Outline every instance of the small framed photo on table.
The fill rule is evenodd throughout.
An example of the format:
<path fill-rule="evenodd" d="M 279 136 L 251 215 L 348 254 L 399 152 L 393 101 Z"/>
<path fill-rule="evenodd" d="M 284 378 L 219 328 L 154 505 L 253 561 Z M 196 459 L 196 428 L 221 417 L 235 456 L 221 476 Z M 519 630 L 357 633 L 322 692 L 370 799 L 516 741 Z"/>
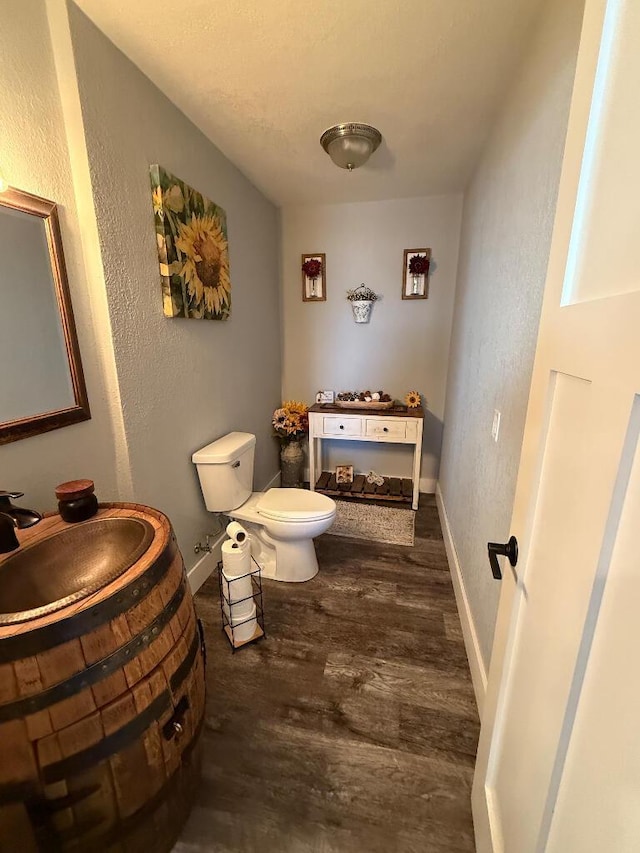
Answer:
<path fill-rule="evenodd" d="M 402 299 L 428 299 L 428 280 L 431 257 L 431 248 L 420 248 L 418 249 L 405 249 L 403 261 Z"/>
<path fill-rule="evenodd" d="M 352 484 L 354 479 L 354 469 L 352 465 L 340 465 L 336 467 L 336 483 L 339 485 L 345 485 Z"/>
<path fill-rule="evenodd" d="M 317 253 L 313 254 L 303 254 L 301 266 L 302 274 L 302 299 L 306 302 L 313 302 L 326 301 L 326 262 L 325 253 Z"/>

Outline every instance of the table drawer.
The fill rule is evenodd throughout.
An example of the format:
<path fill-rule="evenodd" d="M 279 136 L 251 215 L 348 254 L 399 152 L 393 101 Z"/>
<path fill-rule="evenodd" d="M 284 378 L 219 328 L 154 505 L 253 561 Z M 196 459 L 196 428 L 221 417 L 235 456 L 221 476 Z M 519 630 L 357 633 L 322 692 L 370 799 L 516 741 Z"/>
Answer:
<path fill-rule="evenodd" d="M 367 419 L 365 423 L 365 435 L 369 437 L 378 437 L 397 440 L 402 440 L 406 438 L 406 422 L 398 419 L 386 419 L 379 418 L 375 419 Z"/>
<path fill-rule="evenodd" d="M 323 417 L 323 434 L 328 435 L 341 435 L 358 436 L 362 434 L 360 418 L 344 418 L 337 416 Z"/>

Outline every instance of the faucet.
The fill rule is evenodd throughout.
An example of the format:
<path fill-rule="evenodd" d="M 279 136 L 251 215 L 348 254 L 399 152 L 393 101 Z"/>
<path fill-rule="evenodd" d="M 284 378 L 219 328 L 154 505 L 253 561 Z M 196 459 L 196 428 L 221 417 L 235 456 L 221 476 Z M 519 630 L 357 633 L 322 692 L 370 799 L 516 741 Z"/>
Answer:
<path fill-rule="evenodd" d="M 14 506 L 10 501 L 23 497 L 23 493 L 19 492 L 11 492 L 0 490 L 0 514 L 7 516 L 14 522 L 13 526 L 19 529 L 24 529 L 33 526 L 42 520 L 42 515 L 36 511 L 24 508 Z"/>
<path fill-rule="evenodd" d="M 16 520 L 12 516 L 0 511 L 0 553 L 7 553 L 21 547 L 15 531 L 18 525 Z"/>

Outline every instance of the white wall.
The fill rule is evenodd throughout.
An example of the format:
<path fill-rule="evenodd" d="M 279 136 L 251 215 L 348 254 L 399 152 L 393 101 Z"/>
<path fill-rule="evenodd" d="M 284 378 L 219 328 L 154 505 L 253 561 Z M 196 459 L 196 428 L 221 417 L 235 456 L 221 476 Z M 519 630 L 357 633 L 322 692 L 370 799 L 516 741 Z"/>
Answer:
<path fill-rule="evenodd" d="M 117 465 L 112 421 L 110 415 L 111 391 L 104 372 L 104 360 L 109 358 L 100 341 L 101 331 L 108 319 L 100 315 L 95 304 L 95 283 L 85 272 L 79 220 L 76 209 L 73 180 L 45 6 L 41 0 L 3 0 L 0 33 L 0 165 L 10 185 L 53 200 L 58 204 L 65 257 L 83 364 L 92 414 L 92 420 L 0 447 L 0 487 L 25 491 L 24 505 L 44 509 L 55 508 L 54 486 L 65 480 L 87 477 L 95 479 L 97 493 L 102 500 L 116 499 L 118 495 Z M 3 280 L 0 289 L 8 285 Z"/>
<path fill-rule="evenodd" d="M 283 397 L 303 399 L 311 404 L 318 389 L 383 389 L 399 400 L 412 388 L 426 395 L 428 403 L 425 425 L 422 477 L 433 491 L 439 466 L 449 346 L 455 286 L 462 198 L 453 195 L 377 202 L 284 208 L 282 223 L 283 317 L 284 342 Z M 372 467 L 386 475 L 411 476 L 411 448 L 336 441 L 332 447 L 327 441 L 329 464 L 354 463 L 356 470 L 367 471 Z M 403 250 L 418 247 L 432 248 L 432 268 L 428 300 L 402 301 L 401 296 Z M 318 303 L 302 302 L 301 253 L 326 252 L 327 302 Z M 370 324 L 355 324 L 345 292 L 363 282 L 383 297 L 374 305 Z"/>
<path fill-rule="evenodd" d="M 507 541 L 538 325 L 582 16 L 583 0 L 550 0 L 542 8 L 530 43 L 465 198 L 445 420 L 441 488 L 485 669 L 489 664 L 500 585 L 491 576 L 486 551 L 487 540 Z M 502 411 L 499 443 L 492 441 L 491 427 L 494 409 Z"/>
<path fill-rule="evenodd" d="M 187 563 L 193 561 L 193 545 L 214 523 L 205 509 L 191 457 L 193 450 L 231 430 L 245 430 L 257 434 L 255 487 L 262 488 L 278 471 L 277 445 L 271 436 L 271 413 L 280 400 L 279 213 L 232 164 L 73 4 L 69 4 L 69 16 L 113 336 L 113 340 L 135 500 L 161 508 L 171 518 Z M 232 288 L 232 317 L 224 322 L 164 318 L 150 190 L 149 165 L 157 162 L 225 208 L 227 214 Z"/>

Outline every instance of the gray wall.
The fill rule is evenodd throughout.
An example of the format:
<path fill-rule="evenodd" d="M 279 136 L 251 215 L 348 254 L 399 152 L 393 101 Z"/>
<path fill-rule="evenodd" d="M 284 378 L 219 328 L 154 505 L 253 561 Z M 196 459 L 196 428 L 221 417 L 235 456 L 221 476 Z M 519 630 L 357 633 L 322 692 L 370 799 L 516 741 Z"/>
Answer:
<path fill-rule="evenodd" d="M 529 47 L 465 197 L 446 410 L 442 466 L 440 484 L 485 665 L 489 664 L 500 585 L 492 580 L 486 556 L 486 541 L 507 541 L 531 375 L 582 16 L 583 0 L 552 0 L 543 6 Z M 503 413 L 498 444 L 490 437 L 494 408 Z"/>
<path fill-rule="evenodd" d="M 74 195 L 73 179 L 45 6 L 42 0 L 3 0 L 0 32 L 0 164 L 8 184 L 52 200 L 58 204 L 64 250 L 86 381 L 93 416 L 92 420 L 0 447 L 0 488 L 20 489 L 26 493 L 23 503 L 41 509 L 55 508 L 54 487 L 61 481 L 90 476 L 96 481 L 96 491 L 102 499 L 118 499 L 114 435 L 109 410 L 109 391 L 103 372 L 101 347 L 98 341 L 98 319 L 93 302 L 93 283 L 86 275 Z"/>
<path fill-rule="evenodd" d="M 193 562 L 192 544 L 214 525 L 205 509 L 190 455 L 195 449 L 231 430 L 244 430 L 257 434 L 255 487 L 262 488 L 278 471 L 277 446 L 271 436 L 271 413 L 279 402 L 281 377 L 278 249 L 280 220 L 276 209 L 157 88 L 71 3 L 70 21 L 100 239 L 135 499 L 166 511 L 174 524 L 186 561 Z M 226 322 L 164 318 L 149 181 L 149 165 L 157 162 L 225 208 L 227 214 L 232 288 L 232 317 Z"/>
<path fill-rule="evenodd" d="M 283 213 L 283 303 L 284 331 L 283 396 L 312 402 L 318 389 L 383 389 L 398 399 L 414 388 L 427 397 L 422 472 L 423 488 L 433 491 L 439 467 L 447 369 L 454 297 L 462 200 L 459 194 L 388 201 L 284 208 Z M 366 443 L 326 442 L 329 467 L 349 462 L 361 471 L 375 470 L 388 475 L 411 476 L 412 448 Z M 430 246 L 433 260 L 428 300 L 403 301 L 401 297 L 403 249 Z M 327 280 L 327 302 L 318 303 L 302 302 L 301 253 L 326 252 Z M 355 324 L 345 292 L 364 282 L 382 297 L 374 306 L 369 324 Z"/>

